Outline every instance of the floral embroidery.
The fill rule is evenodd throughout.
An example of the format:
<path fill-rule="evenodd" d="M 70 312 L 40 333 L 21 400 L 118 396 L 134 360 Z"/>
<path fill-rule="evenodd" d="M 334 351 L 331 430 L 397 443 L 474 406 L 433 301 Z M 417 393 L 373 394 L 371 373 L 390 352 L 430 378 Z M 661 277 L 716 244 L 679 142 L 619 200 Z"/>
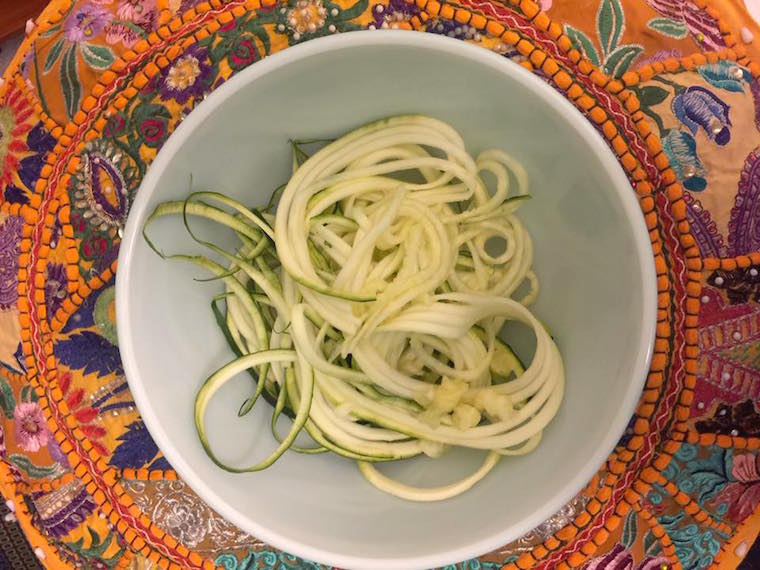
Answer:
<path fill-rule="evenodd" d="M 19 245 L 23 223 L 22 218 L 14 216 L 8 216 L 4 222 L 0 222 L 0 310 L 7 309 L 16 303 L 18 295 L 17 285 L 18 281 L 18 265 Z"/>
<path fill-rule="evenodd" d="M 127 48 L 131 48 L 137 41 L 156 29 L 157 25 L 157 12 L 155 0 L 122 0 L 118 5 L 116 11 L 116 18 L 110 21 L 105 29 L 106 35 L 106 42 L 113 45 L 121 43 Z"/>
<path fill-rule="evenodd" d="M 576 48 L 580 50 L 584 56 L 606 73 L 614 77 L 620 77 L 629 69 L 645 49 L 639 44 L 620 44 L 625 28 L 625 16 L 620 0 L 601 0 L 596 15 L 597 38 L 601 49 L 598 52 L 592 40 L 582 31 L 569 25 L 565 25 L 565 32 Z"/>
<path fill-rule="evenodd" d="M 703 129 L 709 138 L 713 140 L 719 145 L 726 145 L 730 139 L 730 130 L 731 122 L 729 118 L 729 106 L 713 93 L 707 89 L 697 86 L 690 86 L 676 96 L 673 101 L 672 106 L 674 115 L 695 135 L 699 127 Z"/>
<path fill-rule="evenodd" d="M 60 60 L 58 75 L 64 100 L 67 117 L 71 119 L 79 108 L 82 95 L 82 88 L 79 74 L 80 58 L 83 63 L 94 70 L 108 69 L 115 60 L 114 54 L 108 46 L 100 45 L 93 41 L 105 31 L 112 22 L 112 14 L 99 5 L 90 2 L 68 8 L 70 12 L 61 23 L 51 26 L 45 33 L 46 37 L 59 33 L 59 37 L 48 49 L 41 71 L 43 75 L 49 74 Z M 31 65 L 37 70 L 38 64 L 34 53 Z M 45 104 L 43 95 L 41 102 L 44 108 Z"/>
<path fill-rule="evenodd" d="M 669 560 L 663 556 L 653 557 L 647 557 L 638 564 L 634 565 L 634 559 L 632 553 L 621 544 L 616 544 L 607 554 L 592 558 L 587 564 L 583 566 L 583 570 L 634 570 L 661 570 L 663 564 L 669 565 Z"/>
<path fill-rule="evenodd" d="M 724 487 L 716 497 L 714 501 L 718 503 L 722 502 L 730 505 L 726 513 L 726 517 L 737 523 L 741 522 L 754 512 L 760 503 L 760 455 L 746 454 L 734 454 L 730 474 L 732 480 Z"/>
<path fill-rule="evenodd" d="M 4 190 L 11 182 L 13 173 L 19 166 L 19 155 L 27 150 L 26 140 L 22 137 L 33 127 L 27 120 L 32 114 L 32 109 L 19 90 L 12 87 L 7 92 L 4 105 L 0 107 L 0 190 Z"/>
<path fill-rule="evenodd" d="M 34 402 L 21 402 L 16 405 L 14 412 L 14 419 L 15 439 L 21 449 L 28 452 L 36 452 L 42 447 L 47 445 L 49 433 L 44 415 L 38 403 Z"/>
<path fill-rule="evenodd" d="M 196 45 L 192 47 L 182 56 L 175 61 L 165 72 L 164 78 L 160 85 L 160 93 L 163 100 L 173 99 L 181 104 L 186 103 L 190 97 L 202 97 L 210 86 L 211 78 L 211 68 L 207 61 L 208 57 L 206 50 Z"/>
<path fill-rule="evenodd" d="M 77 7 L 68 17 L 64 23 L 64 37 L 71 42 L 81 42 L 88 41 L 102 33 L 111 18 L 110 13 L 106 10 L 98 5 L 85 3 Z"/>
<path fill-rule="evenodd" d="M 100 440 L 106 436 L 106 431 L 97 419 L 98 417 L 98 409 L 90 404 L 95 403 L 91 397 L 88 403 L 84 396 L 84 390 L 80 388 L 71 390 L 71 386 L 72 376 L 70 372 L 64 372 L 59 379 L 59 384 L 70 413 L 75 417 L 81 430 L 88 438 L 93 447 L 102 455 L 106 456 L 108 452 L 105 446 Z"/>
<path fill-rule="evenodd" d="M 280 33 L 287 33 L 293 45 L 317 37 L 342 31 L 359 30 L 360 26 L 350 21 L 364 13 L 368 5 L 368 0 L 360 0 L 345 10 L 341 5 L 325 0 L 288 0 L 287 4 L 277 9 L 266 9 L 260 11 L 260 23 L 266 23 L 273 17 L 276 31 Z"/>
<path fill-rule="evenodd" d="M 719 29 L 717 21 L 690 0 L 647 0 L 647 4 L 660 14 L 675 22 L 683 24 L 691 35 L 703 46 L 708 49 L 718 49 L 726 46 Z"/>

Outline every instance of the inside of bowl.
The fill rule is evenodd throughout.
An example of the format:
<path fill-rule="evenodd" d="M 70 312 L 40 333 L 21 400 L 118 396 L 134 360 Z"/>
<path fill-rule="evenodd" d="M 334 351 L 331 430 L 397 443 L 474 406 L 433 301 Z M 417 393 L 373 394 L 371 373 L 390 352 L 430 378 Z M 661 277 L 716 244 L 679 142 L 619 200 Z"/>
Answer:
<path fill-rule="evenodd" d="M 517 70 L 505 74 L 504 62 L 488 57 L 485 63 L 459 45 L 409 38 L 422 34 L 396 34 L 390 41 L 334 42 L 324 48 L 293 50 L 254 66 L 214 94 L 183 124 L 164 148 L 145 181 L 132 210 L 119 269 L 119 336 L 131 388 L 152 435 L 183 478 L 222 515 L 261 538 L 305 557 L 350 567 L 384 568 L 433 566 L 482 553 L 524 533 L 562 506 L 594 472 L 626 425 L 642 383 L 651 336 L 651 299 L 640 242 L 643 223 L 618 196 L 619 189 L 632 193 L 612 155 L 599 155 L 602 140 L 568 120 L 568 111 Z M 265 472 L 235 475 L 220 470 L 205 455 L 197 439 L 192 417 L 195 392 L 206 375 L 231 358 L 208 306 L 219 285 L 194 282 L 198 269 L 159 259 L 138 236 L 144 218 L 159 201 L 186 196 L 190 174 L 196 187 L 217 189 L 253 206 L 265 202 L 273 189 L 287 179 L 291 162 L 289 138 L 333 137 L 371 120 L 401 113 L 423 113 L 449 121 L 463 136 L 471 153 L 490 147 L 504 148 L 522 162 L 530 176 L 532 198 L 519 212 L 535 243 L 535 267 L 542 289 L 534 311 L 550 328 L 563 355 L 567 377 L 566 398 L 537 450 L 528 456 L 504 459 L 484 481 L 460 497 L 434 504 L 410 503 L 381 493 L 364 481 L 353 463 L 330 454 L 309 457 L 290 452 Z M 268 426 L 270 410 L 261 408 L 241 419 L 235 413 L 250 389 L 250 380 L 241 376 L 214 400 L 207 414 L 214 444 L 225 459 L 247 464 L 264 455 L 273 445 Z M 444 481 L 473 467 L 480 454 L 462 451 L 437 461 L 422 460 L 391 466 L 388 471 L 419 483 Z M 179 221 L 157 223 L 152 235 L 165 251 L 194 251 Z"/>

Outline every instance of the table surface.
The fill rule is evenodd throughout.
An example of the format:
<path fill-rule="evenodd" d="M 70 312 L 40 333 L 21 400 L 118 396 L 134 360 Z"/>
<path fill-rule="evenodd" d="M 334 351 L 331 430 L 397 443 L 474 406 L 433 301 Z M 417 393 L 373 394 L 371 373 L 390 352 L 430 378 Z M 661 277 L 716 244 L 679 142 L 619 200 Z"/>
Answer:
<path fill-rule="evenodd" d="M 760 564 L 754 543 L 760 529 L 760 82 L 760 3 L 748 0 L 500 0 L 292 0 L 285 2 L 250 0 L 53 0 L 25 35 L 0 83 L 0 489 L 13 513 L 0 531 L 0 554 L 6 552 L 7 536 L 19 527 L 43 565 L 49 568 L 324 568 L 281 552 L 237 530 L 201 502 L 172 469 L 148 434 L 127 388 L 116 345 L 113 299 L 119 231 L 145 171 L 168 136 L 199 100 L 237 71 L 272 53 L 314 37 L 348 30 L 396 27 L 449 35 L 494 51 L 532 70 L 571 100 L 602 133 L 628 175 L 649 228 L 658 280 L 658 330 L 651 370 L 637 410 L 617 448 L 582 492 L 552 518 L 516 542 L 456 566 L 465 569 L 586 567 L 590 569 L 751 568 Z M 120 190 L 124 199 L 110 200 L 100 191 L 106 183 Z M 301 18 L 305 12 L 315 18 L 311 30 Z"/>

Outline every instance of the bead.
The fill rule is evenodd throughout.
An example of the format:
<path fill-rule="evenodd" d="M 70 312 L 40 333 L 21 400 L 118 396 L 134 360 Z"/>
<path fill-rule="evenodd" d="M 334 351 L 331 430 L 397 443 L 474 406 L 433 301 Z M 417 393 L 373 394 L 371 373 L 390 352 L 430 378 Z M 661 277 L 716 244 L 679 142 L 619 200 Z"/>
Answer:
<path fill-rule="evenodd" d="M 697 409 L 701 410 L 704 409 L 705 405 L 704 402 L 698 402 L 697 405 Z"/>
<path fill-rule="evenodd" d="M 742 336 L 741 332 L 739 331 L 735 331 L 732 335 L 733 339 L 737 341 L 741 340 Z"/>
<path fill-rule="evenodd" d="M 382 14 L 384 11 L 384 7 L 382 4 L 378 4 L 375 9 L 378 14 Z M 332 15 L 337 15 L 337 9 L 335 14 Z"/>
<path fill-rule="evenodd" d="M 339 14 L 339 10 L 337 8 L 333 8 L 330 13 L 333 17 L 337 16 Z"/>
<path fill-rule="evenodd" d="M 715 284 L 718 286 L 722 286 L 724 283 L 724 279 L 721 277 L 719 276 L 715 278 Z"/>
<path fill-rule="evenodd" d="M 689 164 L 685 166 L 684 166 L 682 170 L 683 174 L 685 178 L 690 178 L 696 175 L 697 171 L 696 167 L 694 165 Z"/>
<path fill-rule="evenodd" d="M 729 70 L 728 72 L 729 76 L 733 78 L 738 80 L 742 79 L 743 76 L 743 72 L 741 68 L 737 66 L 732 66 Z"/>
<path fill-rule="evenodd" d="M 335 33 L 336 29 L 335 25 L 331 24 L 328 27 L 328 31 L 332 33 Z"/>
<path fill-rule="evenodd" d="M 743 42 L 747 44 L 752 43 L 754 36 L 752 32 L 746 27 L 742 27 L 740 31 L 740 35 Z"/>
<path fill-rule="evenodd" d="M 747 542 L 745 541 L 741 541 L 736 547 L 734 551 L 737 557 L 742 558 L 744 558 L 748 551 L 749 547 Z"/>
<path fill-rule="evenodd" d="M 709 303 L 710 299 L 709 296 L 705 295 L 701 297 L 701 301 L 704 305 L 705 304 Z"/>
<path fill-rule="evenodd" d="M 32 19 L 28 19 L 25 24 L 25 34 L 28 35 L 33 31 L 35 27 L 35 23 Z"/>
<path fill-rule="evenodd" d="M 750 276 L 755 277 L 758 275 L 758 271 L 757 269 L 753 267 L 754 268 L 750 268 L 749 273 Z"/>
<path fill-rule="evenodd" d="M 39 547 L 38 547 L 34 549 L 34 552 L 38 559 L 43 560 L 45 559 L 45 554 L 43 550 Z"/>
<path fill-rule="evenodd" d="M 731 378 L 731 374 L 728 372 L 723 372 L 721 376 L 721 378 L 723 381 L 727 381 Z"/>
<path fill-rule="evenodd" d="M 736 437 L 740 434 L 739 433 L 737 429 L 732 429 L 730 433 L 732 435 L 730 436 Z"/>

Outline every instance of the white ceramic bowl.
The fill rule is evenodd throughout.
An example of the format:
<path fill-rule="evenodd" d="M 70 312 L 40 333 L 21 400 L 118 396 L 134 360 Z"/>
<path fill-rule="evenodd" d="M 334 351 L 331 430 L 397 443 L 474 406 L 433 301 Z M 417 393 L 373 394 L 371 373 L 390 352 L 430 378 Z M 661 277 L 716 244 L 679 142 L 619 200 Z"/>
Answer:
<path fill-rule="evenodd" d="M 631 186 L 601 137 L 569 102 L 531 73 L 502 57 L 455 40 L 419 33 L 381 31 L 349 33 L 312 41 L 273 55 L 238 74 L 201 103 L 170 137 L 151 166 L 132 206 L 121 247 L 116 292 L 119 343 L 129 386 L 148 429 L 171 464 L 198 495 L 228 520 L 270 544 L 308 559 L 354 569 L 429 568 L 477 556 L 517 538 L 557 511 L 583 487 L 613 448 L 633 412 L 646 374 L 654 336 L 656 296 L 654 269 L 647 231 Z M 261 204 L 288 176 L 291 158 L 287 139 L 335 136 L 370 120 L 401 113 L 425 113 L 448 121 L 462 134 L 472 154 L 486 147 L 502 147 L 523 162 L 530 176 L 532 199 L 519 211 L 535 242 L 535 267 L 543 287 L 535 311 L 555 335 L 566 365 L 567 387 L 563 404 L 534 454 L 503 460 L 486 479 L 464 495 L 438 504 L 412 504 L 381 493 L 364 481 L 353 463 L 330 454 L 309 457 L 290 452 L 265 472 L 237 475 L 221 471 L 204 455 L 193 424 L 193 398 L 204 377 L 231 357 L 209 311 L 209 299 L 220 285 L 193 282 L 199 271 L 177 262 L 162 261 L 145 244 L 140 234 L 145 218 L 158 202 L 187 195 L 191 173 L 196 187 L 212 187 L 252 205 Z M 246 465 L 272 448 L 266 404 L 241 420 L 235 414 L 251 383 L 242 375 L 239 382 L 222 391 L 209 408 L 211 440 L 224 459 Z M 471 470 L 478 455 L 456 452 L 438 461 L 415 460 L 391 467 L 393 473 L 415 483 L 441 483 Z M 193 250 L 180 222 L 173 220 L 156 224 L 151 236 L 167 251 Z"/>

